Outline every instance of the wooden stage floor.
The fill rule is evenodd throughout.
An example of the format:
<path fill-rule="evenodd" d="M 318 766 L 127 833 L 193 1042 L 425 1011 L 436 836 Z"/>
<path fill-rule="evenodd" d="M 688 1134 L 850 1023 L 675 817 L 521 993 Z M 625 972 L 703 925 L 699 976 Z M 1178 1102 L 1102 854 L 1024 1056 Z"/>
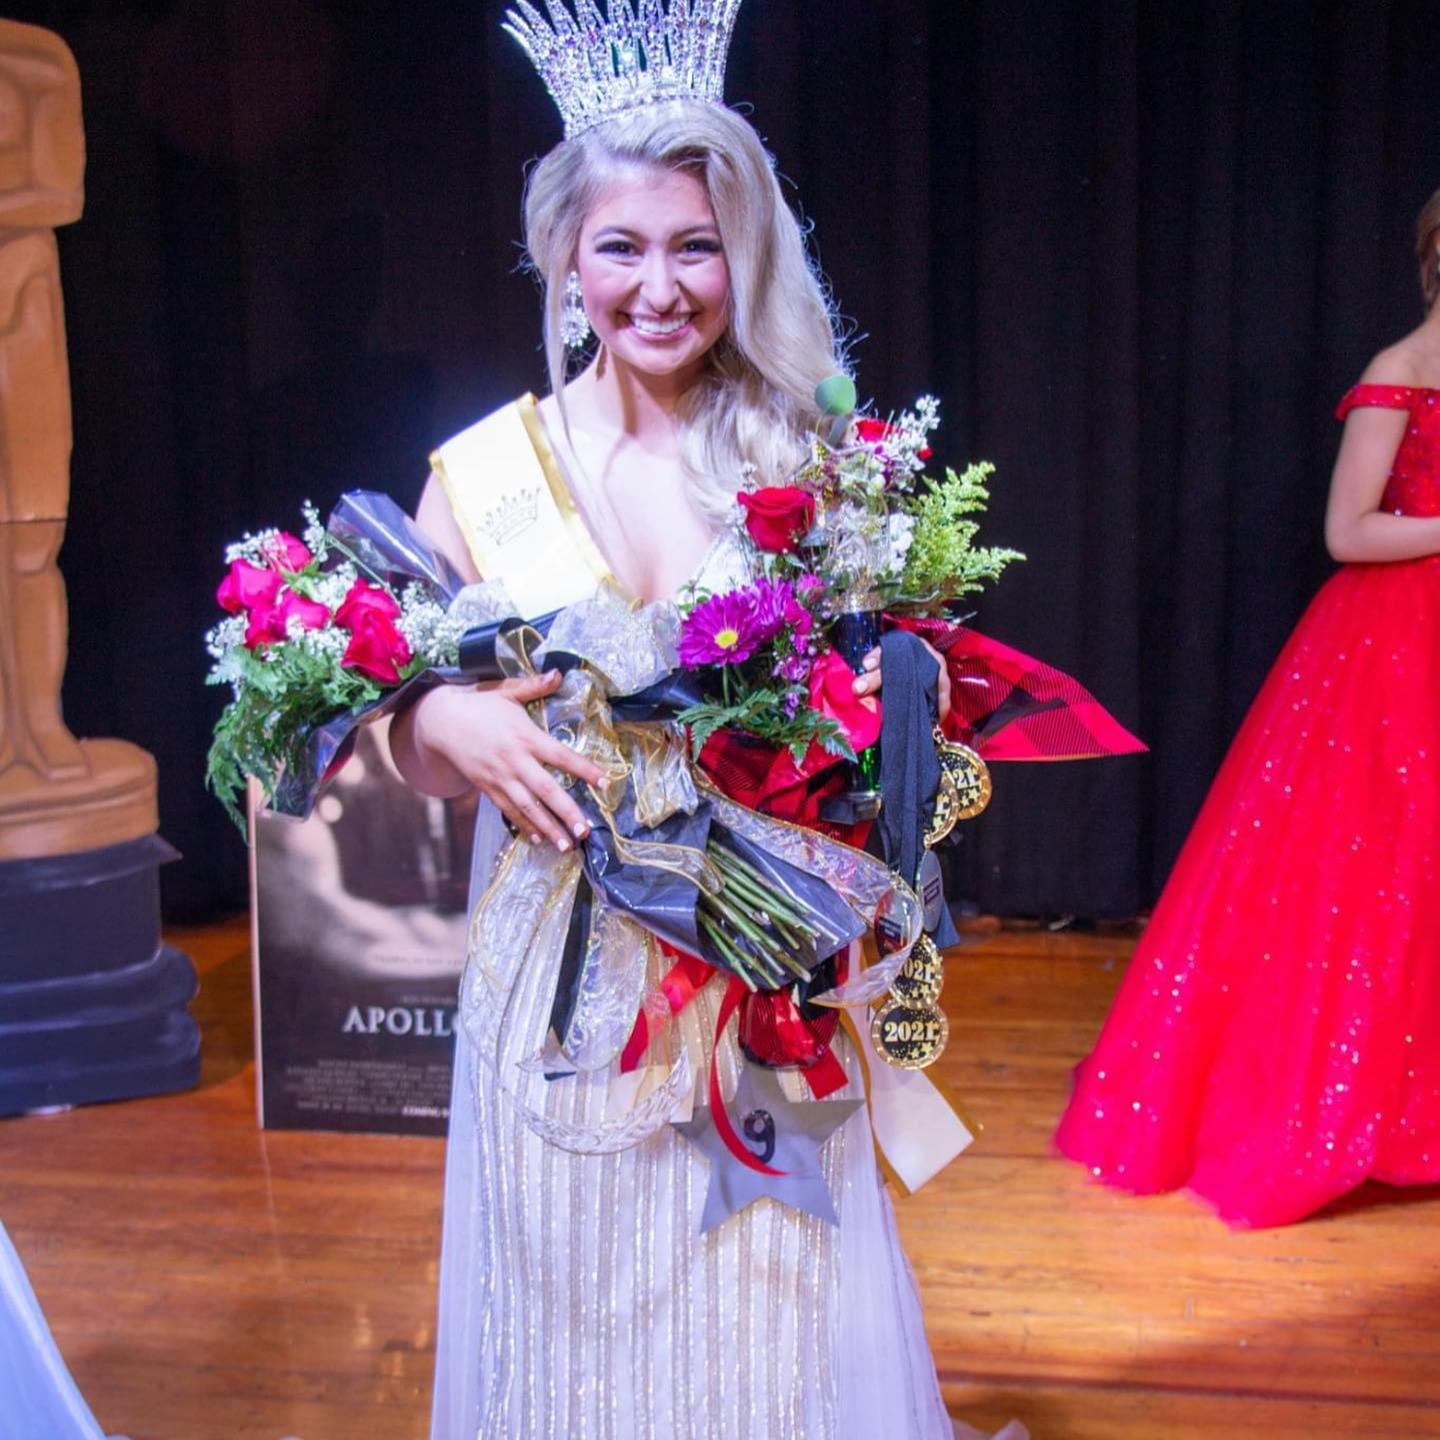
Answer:
<path fill-rule="evenodd" d="M 1234 1235 L 1183 1195 L 1137 1200 L 1108 1194 L 1047 1151 L 1072 1067 L 1095 1034 L 1134 939 L 1001 929 L 952 958 L 946 1005 L 953 1027 L 944 1071 L 987 1128 L 972 1152 L 899 1210 L 904 1236 L 923 1291 L 930 1334 L 951 1408 L 979 1425 L 1021 1417 L 1037 1440 L 1203 1440 L 1213 1437 L 1440 1437 L 1440 1193 L 1368 1188 L 1311 1222 L 1278 1231 Z M 254 1123 L 246 927 L 238 923 L 170 936 L 197 958 L 204 980 L 196 1008 L 205 1030 L 204 1080 L 195 1093 L 0 1122 L 0 1208 L 79 1384 L 106 1428 L 142 1440 L 422 1440 L 426 1430 L 442 1163 L 441 1141 L 258 1132 Z"/>

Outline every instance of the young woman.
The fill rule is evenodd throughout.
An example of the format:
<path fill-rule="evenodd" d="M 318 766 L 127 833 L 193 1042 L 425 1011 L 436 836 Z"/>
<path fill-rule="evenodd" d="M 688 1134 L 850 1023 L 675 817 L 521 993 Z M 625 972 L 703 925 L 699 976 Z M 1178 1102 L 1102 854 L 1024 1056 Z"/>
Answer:
<path fill-rule="evenodd" d="M 1417 330 L 1377 356 L 1338 407 L 1345 425 L 1326 512 L 1326 544 L 1343 567 L 1317 595 L 1262 688 L 1212 788 L 1142 940 L 1098 1045 L 1082 1066 L 1056 1140 L 1061 1151 L 1108 1184 L 1142 1194 L 1188 1186 L 1236 1226 L 1271 1226 L 1299 1220 L 1369 1178 L 1399 1185 L 1440 1181 L 1440 972 L 1435 955 L 1440 913 L 1440 452 L 1440 197 L 1437 191 L 1418 218 L 1417 250 L 1427 318 Z"/>
<path fill-rule="evenodd" d="M 833 1133 L 821 1154 L 839 1225 L 765 1198 L 700 1233 L 710 1162 L 666 1123 L 629 1146 L 597 1142 L 645 1105 L 637 1076 L 616 1064 L 555 1079 L 532 1061 L 547 1036 L 559 962 L 553 899 L 586 826 L 566 783 L 601 781 L 599 769 L 533 723 L 525 705 L 554 692 L 561 677 L 544 673 L 484 688 L 435 690 L 395 726 L 392 743 L 406 777 L 435 795 L 477 787 L 485 798 L 473 874 L 501 941 L 472 942 L 455 1071 L 443 1249 L 433 1440 L 728 1437 L 865 1440 L 884 1433 L 929 1440 L 952 1435 L 863 1107 Z M 816 384 L 842 368 L 829 311 L 758 136 L 738 115 L 709 100 L 661 98 L 590 123 L 568 112 L 569 137 L 535 167 L 525 202 L 526 245 L 545 288 L 545 337 L 553 394 L 509 405 L 440 448 L 418 518 L 467 575 L 503 589 L 509 611 L 532 615 L 583 605 L 602 586 L 640 603 L 668 599 L 691 581 L 723 589 L 739 561 L 721 526 L 748 471 L 778 482 L 802 458 L 819 419 Z M 674 1046 L 700 1057 L 716 1046 L 722 1089 L 730 1094 L 741 1070 L 732 1028 L 715 1039 L 721 990 L 704 986 L 674 1024 Z M 594 327 L 596 357 L 568 384 L 564 341 Z M 668 963 L 638 930 L 616 944 L 643 950 L 648 994 Z M 863 1095 L 855 1065 L 838 1099 Z M 856 686 L 873 694 L 881 680 L 873 669 Z M 800 1100 L 804 1087 L 784 1075 L 786 1095 Z"/>

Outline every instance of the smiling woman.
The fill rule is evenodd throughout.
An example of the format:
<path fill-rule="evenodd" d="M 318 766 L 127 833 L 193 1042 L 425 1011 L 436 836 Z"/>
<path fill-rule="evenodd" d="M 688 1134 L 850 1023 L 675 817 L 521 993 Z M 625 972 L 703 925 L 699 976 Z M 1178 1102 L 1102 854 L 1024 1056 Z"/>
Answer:
<path fill-rule="evenodd" d="M 601 336 L 600 356 L 624 328 L 641 371 L 653 371 L 656 361 L 643 359 L 633 315 L 673 321 L 679 308 L 697 307 L 694 332 L 677 335 L 675 363 L 661 362 L 662 370 L 694 382 L 677 391 L 685 485 L 695 508 L 712 524 L 725 518 L 734 502 L 735 477 L 750 468 L 774 478 L 791 472 L 805 456 L 805 438 L 820 419 L 814 396 L 817 384 L 843 367 L 822 288 L 763 146 L 750 124 L 725 107 L 672 102 L 635 109 L 575 136 L 540 160 L 529 181 L 525 209 L 527 248 L 545 287 L 546 350 L 552 390 L 570 409 L 569 360 L 561 335 L 566 280 L 573 269 L 579 274 L 587 314 Z M 657 226 L 655 199 L 665 195 L 667 221 Z M 609 240 L 620 248 L 594 253 Z"/>
<path fill-rule="evenodd" d="M 616 359 L 656 377 L 669 376 L 679 393 L 690 387 L 709 350 L 723 334 L 729 319 L 730 286 L 728 265 L 705 187 L 700 179 L 688 172 L 637 168 L 617 179 L 587 217 L 581 231 L 576 266 L 584 308 L 601 345 Z"/>
<path fill-rule="evenodd" d="M 615 909 L 592 857 L 621 831 L 579 808 L 614 778 L 583 733 L 570 747 L 534 722 L 526 706 L 558 715 L 583 677 L 552 672 L 430 692 L 391 727 L 392 750 L 406 778 L 434 795 L 480 790 L 468 972 L 461 988 L 447 1181 L 432 1440 L 474 1440 L 475 1436 L 793 1437 L 797 1440 L 865 1440 L 898 1428 L 910 1440 L 951 1440 L 916 1293 L 878 1170 L 858 1054 L 837 1034 L 835 1071 L 822 1080 L 766 1071 L 731 1026 L 744 990 L 701 957 L 703 938 L 672 951 Z M 551 616 L 559 647 L 592 660 L 612 695 L 639 692 L 673 668 L 680 593 L 730 591 L 749 571 L 736 497 L 755 483 L 777 485 L 804 461 L 824 417 L 816 390 L 845 367 L 823 291 L 758 135 L 719 99 L 713 57 L 697 60 L 703 90 L 678 99 L 684 65 L 649 71 L 652 35 L 605 41 L 576 74 L 567 69 L 586 42 L 558 3 L 548 11 L 570 41 L 558 41 L 531 7 L 511 17 L 560 101 L 568 138 L 535 166 L 526 196 L 526 246 L 542 283 L 551 395 L 520 398 L 439 447 L 418 519 L 499 615 Z M 696 788 L 667 723 L 640 721 L 622 768 L 646 793 L 655 836 L 711 824 L 724 795 Z M 770 1106 L 736 1119 L 744 1134 L 783 1122 L 788 1166 L 717 1217 L 707 1198 L 746 1152 L 707 1150 L 704 1135 L 761 1082 Z M 673 57 L 732 18 L 736 0 L 695 1 L 665 13 Z M 713 646 L 733 652 L 745 646 L 747 617 L 716 615 Z M 724 881 L 749 897 L 735 912 L 754 931 L 757 876 L 731 866 Z M 938 1095 L 927 1125 L 954 1139 L 959 1122 Z M 813 895 L 784 922 L 812 934 L 821 904 Z M 878 658 L 860 681 L 841 663 L 849 696 L 879 688 Z M 661 23 L 660 10 L 615 8 L 614 25 Z M 597 344 L 575 358 L 579 301 Z M 696 1071 L 710 1071 L 710 1104 L 691 1109 Z M 686 847 L 647 843 L 658 872 Z M 614 79 L 617 91 L 598 118 L 584 108 Z M 832 937 L 826 961 L 849 943 Z"/>

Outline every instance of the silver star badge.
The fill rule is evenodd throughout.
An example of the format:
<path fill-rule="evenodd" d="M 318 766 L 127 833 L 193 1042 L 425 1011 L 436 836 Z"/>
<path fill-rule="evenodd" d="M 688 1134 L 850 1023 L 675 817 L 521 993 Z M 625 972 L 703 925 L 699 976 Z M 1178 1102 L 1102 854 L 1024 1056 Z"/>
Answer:
<path fill-rule="evenodd" d="M 820 1152 L 830 1135 L 864 1104 L 860 1099 L 794 1102 L 785 1097 L 775 1070 L 744 1063 L 734 1097 L 728 1108 L 737 1136 L 758 1160 L 786 1173 L 773 1176 L 754 1169 L 735 1157 L 717 1132 L 709 1105 L 698 1105 L 688 1122 L 672 1122 L 676 1130 L 710 1159 L 710 1176 L 701 1222 L 702 1235 L 754 1201 L 766 1196 L 837 1225 L 838 1217 L 820 1165 Z"/>

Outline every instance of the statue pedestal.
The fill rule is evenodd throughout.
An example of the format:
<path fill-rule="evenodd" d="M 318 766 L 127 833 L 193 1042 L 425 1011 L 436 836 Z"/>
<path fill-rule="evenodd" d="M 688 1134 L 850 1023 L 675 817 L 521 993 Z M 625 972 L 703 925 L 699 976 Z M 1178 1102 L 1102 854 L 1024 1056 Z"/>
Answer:
<path fill-rule="evenodd" d="M 37 859 L 0 862 L 0 1055 L 0 1115 L 165 1092 L 194 1086 L 199 1077 L 199 1027 L 185 1008 L 197 989 L 191 959 L 160 940 L 158 867 L 178 855 L 154 834 L 110 846 Z"/>

